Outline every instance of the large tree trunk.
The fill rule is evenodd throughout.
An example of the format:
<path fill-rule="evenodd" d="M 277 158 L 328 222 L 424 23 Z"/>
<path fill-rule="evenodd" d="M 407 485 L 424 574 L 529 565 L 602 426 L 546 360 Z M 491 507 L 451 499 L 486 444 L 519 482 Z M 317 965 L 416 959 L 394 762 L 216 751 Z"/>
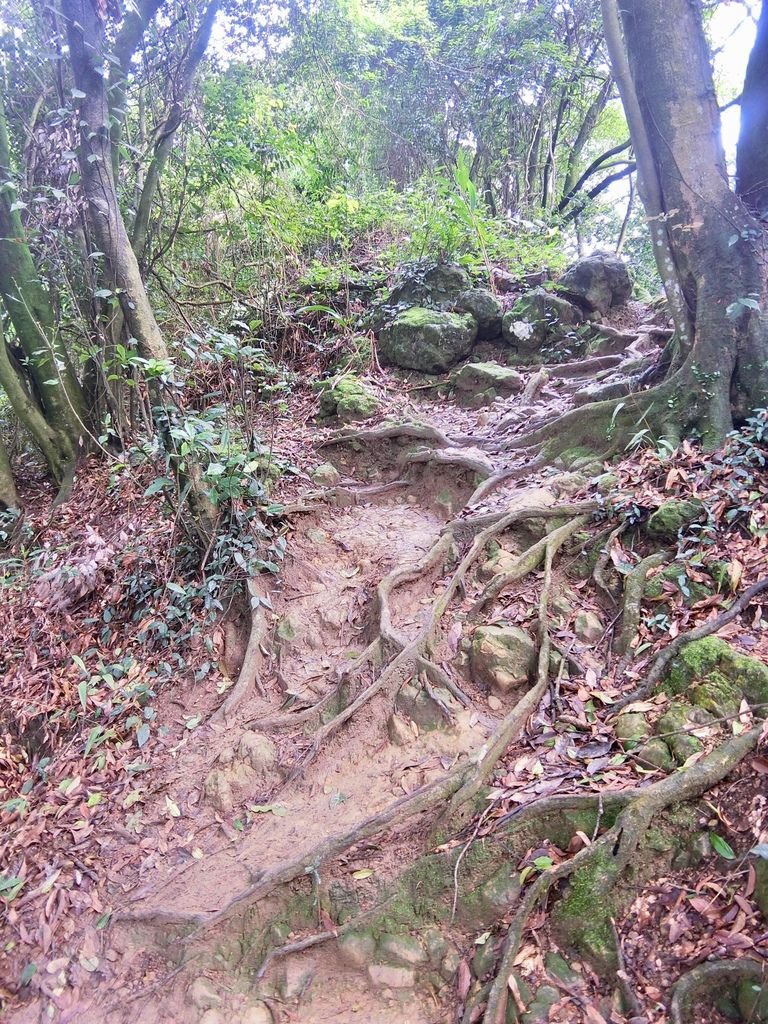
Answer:
<path fill-rule="evenodd" d="M 680 360 L 666 390 L 665 419 L 676 422 L 681 431 L 697 431 L 708 444 L 717 444 L 732 427 L 733 421 L 768 403 L 768 330 L 764 313 L 766 295 L 764 239 L 760 226 L 729 186 L 720 133 L 720 121 L 699 5 L 686 0 L 621 0 L 621 22 L 630 79 L 622 88 L 629 123 L 638 159 L 641 193 L 649 218 L 651 234 L 665 284 L 675 294 L 678 284 L 685 303 L 684 321 L 677 324 Z M 613 67 L 617 79 L 622 86 L 622 68 Z M 615 8 L 615 0 L 604 0 L 604 8 Z"/>
<path fill-rule="evenodd" d="M 203 478 L 203 472 L 193 453 L 184 459 L 177 454 L 170 427 L 177 410 L 172 396 L 164 391 L 157 363 L 170 370 L 169 352 L 153 311 L 119 206 L 113 170 L 110 116 L 104 70 L 108 65 L 105 24 L 91 0 L 62 0 L 62 11 L 65 17 L 74 81 L 80 94 L 80 162 L 83 189 L 89 208 L 89 218 L 94 236 L 108 264 L 111 278 L 115 283 L 126 326 L 148 364 L 150 384 L 156 406 L 162 409 L 161 428 L 171 465 L 192 515 L 191 525 L 204 548 L 213 543 L 220 512 L 210 500 Z"/>
<path fill-rule="evenodd" d="M 763 220 L 768 219 L 768 2 L 763 2 L 754 46 L 748 62 L 741 102 L 741 119 L 740 134 L 736 160 L 736 190 L 750 210 Z"/>

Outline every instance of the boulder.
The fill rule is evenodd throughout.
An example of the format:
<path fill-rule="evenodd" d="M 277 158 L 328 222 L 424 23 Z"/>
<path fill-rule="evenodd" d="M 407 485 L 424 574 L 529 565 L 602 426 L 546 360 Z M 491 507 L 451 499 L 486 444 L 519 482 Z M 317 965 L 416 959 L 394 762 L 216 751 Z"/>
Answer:
<path fill-rule="evenodd" d="M 443 372 L 468 355 L 477 335 L 477 324 L 472 315 L 437 311 L 421 307 L 414 307 L 399 313 L 392 322 L 381 331 L 379 337 L 379 355 L 382 361 L 398 367 L 430 373 Z"/>
<path fill-rule="evenodd" d="M 680 530 L 699 520 L 704 512 L 704 506 L 700 500 L 671 499 L 661 504 L 651 515 L 646 525 L 646 530 L 649 536 L 663 540 L 675 540 Z"/>
<path fill-rule="evenodd" d="M 248 764 L 255 770 L 261 772 L 267 772 L 275 766 L 277 759 L 277 749 L 273 740 L 267 735 L 251 730 L 247 730 L 242 734 L 238 747 L 238 753 L 239 759 Z"/>
<path fill-rule="evenodd" d="M 335 467 L 330 463 L 323 463 L 315 468 L 311 474 L 311 479 L 314 484 L 319 487 L 331 487 L 339 483 L 341 475 Z"/>
<path fill-rule="evenodd" d="M 501 304 L 491 292 L 478 288 L 470 288 L 460 294 L 454 306 L 454 311 L 469 313 L 476 321 L 478 325 L 478 332 L 477 336 L 479 340 L 491 340 L 501 337 L 503 309 Z"/>
<path fill-rule="evenodd" d="M 582 320 L 582 314 L 574 305 L 565 298 L 541 288 L 537 288 L 523 295 L 502 319 L 502 335 L 505 342 L 514 348 L 521 357 L 529 357 L 537 353 L 545 343 L 554 343 L 560 340 Z"/>
<path fill-rule="evenodd" d="M 471 289 L 471 281 L 466 271 L 457 264 L 447 263 L 419 263 L 404 268 L 386 303 L 389 306 L 416 306 L 446 309 L 454 305 L 460 295 Z"/>
<path fill-rule="evenodd" d="M 497 694 L 504 695 L 515 689 L 529 684 L 536 666 L 536 643 L 523 629 L 513 626 L 489 625 L 478 627 L 475 631 L 471 646 L 470 669 L 474 680 L 489 687 Z"/>
<path fill-rule="evenodd" d="M 393 934 L 387 933 L 380 936 L 377 948 L 377 958 L 382 962 L 406 966 L 417 966 L 427 962 L 427 955 L 421 943 L 414 937 L 408 934 Z"/>
<path fill-rule="evenodd" d="M 632 291 L 632 283 L 626 266 L 620 258 L 612 254 L 598 252 L 579 260 L 568 269 L 558 282 L 560 290 L 590 312 L 596 312 L 604 316 L 612 307 L 623 305 L 630 298 Z"/>
<path fill-rule="evenodd" d="M 432 688 L 433 697 L 420 687 L 407 683 L 402 686 L 397 695 L 395 704 L 397 713 L 413 722 L 423 731 L 432 731 L 438 729 L 445 729 L 451 726 L 451 714 L 459 710 L 457 703 L 451 694 L 442 687 Z"/>
<path fill-rule="evenodd" d="M 518 371 L 490 361 L 479 363 L 468 363 L 453 372 L 451 376 L 451 383 L 457 391 L 473 393 L 481 393 L 491 390 L 499 394 L 509 395 L 522 390 L 524 386 L 524 379 Z"/>
<path fill-rule="evenodd" d="M 368 975 L 372 984 L 377 987 L 387 987 L 395 989 L 411 988 L 415 987 L 416 981 L 415 971 L 411 968 L 397 966 L 386 964 L 373 964 L 368 967 Z"/>
<path fill-rule="evenodd" d="M 574 623 L 574 633 L 579 640 L 586 643 L 595 643 L 601 639 L 605 631 L 605 627 L 600 618 L 594 612 L 583 610 L 577 614 Z"/>

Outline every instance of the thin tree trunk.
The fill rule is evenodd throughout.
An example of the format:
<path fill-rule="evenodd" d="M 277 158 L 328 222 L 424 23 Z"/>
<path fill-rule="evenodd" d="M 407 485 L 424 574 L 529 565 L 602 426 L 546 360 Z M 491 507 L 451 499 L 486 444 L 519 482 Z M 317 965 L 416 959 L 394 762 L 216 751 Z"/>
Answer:
<path fill-rule="evenodd" d="M 19 508 L 19 501 L 17 493 L 12 469 L 7 449 L 2 437 L 0 437 L 0 508 L 11 509 Z"/>

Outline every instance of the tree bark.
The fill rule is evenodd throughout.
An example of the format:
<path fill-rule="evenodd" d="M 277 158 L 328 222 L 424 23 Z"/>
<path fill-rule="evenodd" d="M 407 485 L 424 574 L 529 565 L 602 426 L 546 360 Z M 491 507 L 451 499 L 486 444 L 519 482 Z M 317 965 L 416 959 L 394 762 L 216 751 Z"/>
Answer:
<path fill-rule="evenodd" d="M 1 436 L 0 439 L 0 508 L 11 509 L 15 509 L 19 507 L 19 501 L 17 493 L 12 469 L 9 458 L 7 448 Z"/>
<path fill-rule="evenodd" d="M 707 445 L 718 445 L 736 421 L 768 403 L 768 325 L 766 319 L 765 244 L 761 227 L 729 187 L 710 61 L 698 5 L 685 0 L 621 0 L 622 41 L 610 19 L 616 18 L 615 0 L 602 0 L 614 71 L 625 106 L 638 164 L 638 187 L 648 215 L 654 247 L 668 294 L 679 289 L 685 301 L 685 322 L 677 322 L 683 311 L 674 309 L 681 357 L 666 392 L 668 406 L 662 414 L 687 432 L 698 432 Z M 626 67 L 621 66 L 625 45 Z"/>
<path fill-rule="evenodd" d="M 768 219 L 768 0 L 764 0 L 758 24 L 755 42 L 747 66 L 741 101 L 741 126 L 736 158 L 736 191 L 750 211 L 762 220 Z"/>

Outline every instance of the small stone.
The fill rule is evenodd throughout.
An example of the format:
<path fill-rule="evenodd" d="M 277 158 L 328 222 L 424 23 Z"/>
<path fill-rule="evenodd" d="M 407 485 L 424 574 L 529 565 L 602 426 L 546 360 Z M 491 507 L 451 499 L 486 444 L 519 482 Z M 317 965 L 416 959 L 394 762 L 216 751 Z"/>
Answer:
<path fill-rule="evenodd" d="M 583 642 L 588 643 L 594 643 L 600 640 L 604 634 L 605 628 L 601 620 L 594 612 L 588 611 L 582 611 L 577 614 L 574 623 L 574 632 L 577 638 Z"/>
<path fill-rule="evenodd" d="M 314 528 L 310 528 L 305 533 L 305 537 L 312 543 L 316 545 L 322 545 L 328 541 L 328 534 L 323 530 Z"/>
<path fill-rule="evenodd" d="M 448 982 L 452 981 L 455 977 L 459 968 L 461 962 L 461 958 L 458 952 L 454 950 L 450 950 L 443 958 L 440 967 L 440 974 L 443 979 Z"/>
<path fill-rule="evenodd" d="M 368 973 L 371 983 L 379 988 L 384 986 L 395 989 L 415 988 L 416 978 L 414 970 L 410 968 L 385 964 L 374 964 L 368 966 Z"/>
<path fill-rule="evenodd" d="M 224 1014 L 217 1009 L 212 1008 L 205 1011 L 199 1019 L 199 1024 L 226 1024 L 226 1020 Z"/>
<path fill-rule="evenodd" d="M 234 794 L 226 772 L 220 769 L 214 769 L 209 774 L 204 783 L 204 798 L 216 811 L 225 816 L 230 815 L 234 808 Z"/>
<path fill-rule="evenodd" d="M 289 961 L 285 965 L 283 976 L 280 982 L 280 993 L 283 999 L 292 1000 L 301 996 L 311 984 L 313 977 L 313 969 L 296 960 Z"/>
<path fill-rule="evenodd" d="M 654 737 L 637 750 L 637 757 L 641 764 L 668 772 L 674 770 L 675 766 L 675 761 L 671 754 L 669 749 L 664 740 Z"/>
<path fill-rule="evenodd" d="M 473 636 L 471 652 L 471 671 L 474 680 L 488 686 L 498 695 L 503 696 L 516 689 L 528 685 L 535 667 L 536 659 L 536 645 L 532 638 L 520 627 L 490 625 L 478 627 Z"/>
<path fill-rule="evenodd" d="M 555 979 L 564 983 L 564 985 L 571 987 L 580 984 L 583 980 L 570 966 L 561 955 L 553 952 L 548 952 L 545 958 L 545 966 L 548 973 Z"/>
<path fill-rule="evenodd" d="M 207 978 L 202 976 L 194 979 L 188 990 L 189 1001 L 198 1009 L 204 1010 L 221 1005 L 222 1000 L 211 981 Z"/>
<path fill-rule="evenodd" d="M 449 950 L 449 946 L 447 941 L 441 932 L 436 928 L 428 928 L 421 932 L 421 939 L 424 945 L 430 960 L 434 963 L 439 963 Z"/>
<path fill-rule="evenodd" d="M 635 749 L 650 733 L 650 728 L 643 714 L 638 712 L 627 712 L 617 716 L 615 727 L 615 734 L 626 750 Z"/>
<path fill-rule="evenodd" d="M 405 718 L 397 713 L 393 713 L 389 718 L 387 724 L 388 738 L 393 745 L 403 747 L 411 743 L 415 737 L 412 729 Z"/>
<path fill-rule="evenodd" d="M 427 962 L 427 956 L 420 942 L 413 936 L 406 934 L 385 934 L 380 937 L 377 949 L 377 957 L 388 963 L 400 964 L 407 966 L 413 966 Z"/>
<path fill-rule="evenodd" d="M 350 932 L 339 938 L 337 942 L 339 953 L 345 962 L 357 968 L 363 968 L 372 961 L 375 953 L 376 943 L 372 935 L 364 932 Z"/>
<path fill-rule="evenodd" d="M 558 497 L 574 495 L 585 487 L 587 482 L 587 476 L 579 472 L 570 471 L 557 474 L 547 480 L 548 486 L 550 486 Z"/>
<path fill-rule="evenodd" d="M 396 708 L 400 715 L 412 721 L 423 731 L 430 731 L 438 729 L 447 729 L 453 726 L 451 715 L 459 710 L 457 702 L 447 690 L 437 687 L 432 689 L 433 697 L 420 687 L 405 683 L 398 693 L 396 700 Z"/>
<path fill-rule="evenodd" d="M 232 747 L 225 747 L 219 755 L 218 762 L 223 766 L 229 766 L 236 760 L 236 750 Z"/>
<path fill-rule="evenodd" d="M 656 732 L 664 738 L 669 749 L 678 764 L 683 764 L 688 758 L 702 749 L 701 742 L 689 732 L 691 721 L 695 721 L 705 712 L 682 701 L 674 701 L 658 721 L 656 725 Z"/>
<path fill-rule="evenodd" d="M 494 967 L 496 960 L 496 951 L 494 941 L 489 937 L 483 944 L 477 946 L 471 964 L 473 974 L 480 980 L 484 980 L 491 972 Z"/>
<path fill-rule="evenodd" d="M 240 1016 L 237 1024 L 274 1024 L 273 1017 L 267 1006 L 260 1002 L 248 1007 Z"/>
<path fill-rule="evenodd" d="M 337 469 L 330 463 L 323 463 L 315 468 L 311 474 L 311 480 L 316 486 L 325 487 L 330 487 L 339 483 L 341 476 Z"/>
<path fill-rule="evenodd" d="M 611 494 L 618 489 L 619 484 L 619 480 L 616 474 L 609 472 L 605 472 L 596 477 L 594 482 L 599 493 L 603 495 Z"/>
<path fill-rule="evenodd" d="M 558 989 L 548 985 L 543 985 L 538 988 L 533 999 L 528 1005 L 528 1011 L 524 1016 L 525 1024 L 546 1024 L 550 1019 L 549 1014 L 550 1008 L 560 1001 L 562 995 Z"/>
<path fill-rule="evenodd" d="M 277 749 L 275 744 L 268 736 L 252 730 L 247 730 L 242 734 L 238 746 L 238 757 L 257 771 L 264 772 L 274 767 L 277 759 Z"/>
<path fill-rule="evenodd" d="M 491 710 L 495 711 L 499 711 L 503 708 L 502 702 L 499 698 L 493 695 L 489 695 L 487 700 L 488 706 Z"/>

